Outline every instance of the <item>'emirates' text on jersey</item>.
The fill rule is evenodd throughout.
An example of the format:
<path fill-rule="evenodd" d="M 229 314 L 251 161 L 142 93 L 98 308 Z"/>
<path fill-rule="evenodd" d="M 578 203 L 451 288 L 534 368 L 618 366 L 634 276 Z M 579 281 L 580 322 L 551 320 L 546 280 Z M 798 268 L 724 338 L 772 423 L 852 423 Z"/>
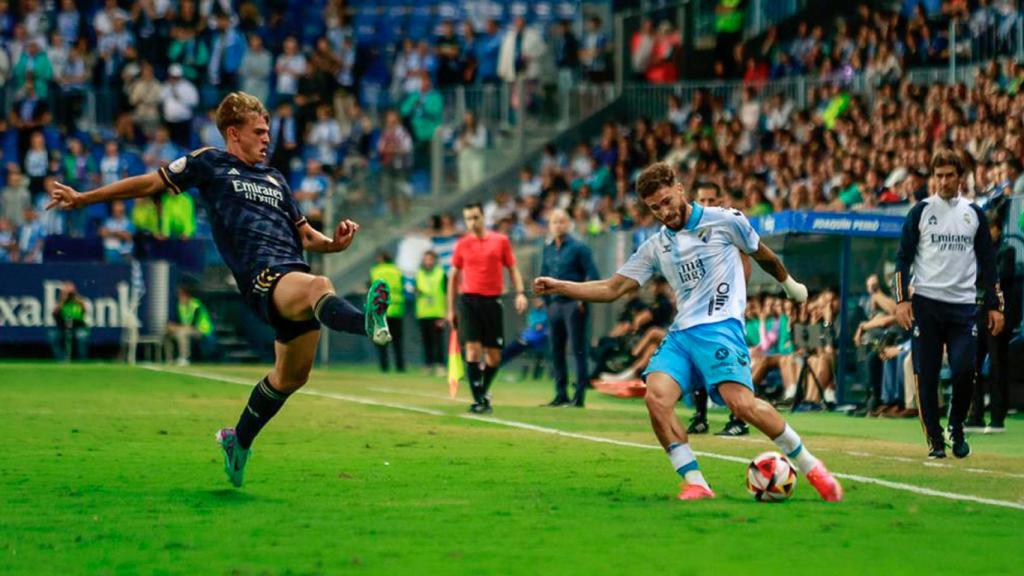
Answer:
<path fill-rule="evenodd" d="M 671 330 L 681 330 L 703 324 L 709 324 L 732 318 L 743 321 L 746 304 L 746 283 L 739 251 L 752 254 L 759 248 L 759 236 L 742 213 L 733 209 L 704 208 L 696 204 L 690 204 L 693 210 L 683 230 L 674 232 L 663 226 L 657 234 L 647 239 L 617 272 L 643 285 L 656 273 L 663 275 L 670 284 L 676 296 L 677 313 Z"/>
<path fill-rule="evenodd" d="M 915 204 L 905 220 L 897 260 L 896 289 L 897 302 L 907 300 L 910 296 L 909 286 L 913 286 L 914 294 L 946 303 L 973 304 L 977 302 L 980 287 L 985 307 L 992 310 L 998 307 L 995 271 L 995 252 L 984 212 L 974 204 L 959 196 L 947 201 L 937 196 L 932 196 Z"/>
<path fill-rule="evenodd" d="M 247 290 L 254 276 L 267 267 L 291 264 L 304 265 L 302 244 L 298 229 L 306 221 L 301 214 L 284 177 L 276 169 L 260 165 L 250 165 L 231 154 L 215 148 L 202 148 L 172 162 L 158 171 L 172 192 L 177 193 L 196 186 L 207 207 L 215 242 L 224 260 L 233 273 L 240 290 Z"/>

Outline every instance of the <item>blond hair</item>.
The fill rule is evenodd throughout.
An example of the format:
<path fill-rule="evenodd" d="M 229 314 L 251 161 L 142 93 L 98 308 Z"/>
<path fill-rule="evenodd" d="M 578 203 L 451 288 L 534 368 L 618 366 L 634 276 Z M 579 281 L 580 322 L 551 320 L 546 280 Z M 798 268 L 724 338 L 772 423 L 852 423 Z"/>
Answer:
<path fill-rule="evenodd" d="M 260 117 L 269 122 L 269 114 L 267 110 L 257 97 L 244 92 L 238 91 L 227 94 L 221 102 L 216 111 L 215 117 L 218 130 L 225 136 L 227 128 L 244 124 L 254 115 Z"/>

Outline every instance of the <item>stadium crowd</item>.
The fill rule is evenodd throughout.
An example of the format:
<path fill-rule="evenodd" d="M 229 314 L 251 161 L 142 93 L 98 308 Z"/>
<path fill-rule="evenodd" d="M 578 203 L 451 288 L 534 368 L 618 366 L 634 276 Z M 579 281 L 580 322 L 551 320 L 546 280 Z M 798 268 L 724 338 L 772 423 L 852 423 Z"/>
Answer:
<path fill-rule="evenodd" d="M 585 33 L 578 39 L 568 21 L 556 21 L 551 11 L 527 28 L 525 14 L 471 14 L 466 6 L 442 17 L 437 6 L 387 19 L 376 5 L 353 7 L 341 0 L 278 3 L 261 8 L 259 3 L 132 1 L 58 2 L 0 0 L 0 107 L 11 113 L 0 121 L 0 184 L 5 187 L 0 207 L 0 260 L 40 261 L 44 237 L 49 235 L 102 236 L 113 254 L 116 237 L 102 232 L 112 211 L 99 205 L 86 217 L 71 221 L 39 210 L 53 178 L 83 189 L 153 169 L 197 147 L 223 145 L 212 118 L 212 109 L 224 94 L 239 89 L 260 97 L 272 109 L 272 164 L 286 175 L 312 222 L 320 220 L 327 191 L 343 180 L 351 181 L 351 202 L 366 201 L 400 213 L 406 205 L 413 165 L 422 165 L 427 145 L 442 121 L 444 103 L 437 88 L 535 79 L 556 69 L 563 87 L 580 78 L 603 82 L 611 69 L 607 28 L 596 16 L 588 19 Z M 186 230 L 181 235 L 205 234 L 201 208 L 166 209 L 167 196 L 150 206 L 126 205 L 130 231 L 170 237 L 167 228 Z M 457 139 L 460 151 L 487 146 L 485 133 L 477 133 L 471 120 L 474 138 Z M 368 192 L 367 176 L 380 183 L 381 192 Z M 385 29 L 404 25 L 404 34 L 386 35 Z"/>
<path fill-rule="evenodd" d="M 662 118 L 639 118 L 629 125 L 608 122 L 595 142 L 581 142 L 569 151 L 548 146 L 538 165 L 523 168 L 518 189 L 501 191 L 484 207 L 488 224 L 521 240 L 543 236 L 548 213 L 555 207 L 566 208 L 575 220 L 577 233 L 595 234 L 617 230 L 634 230 L 638 242 L 658 228 L 632 191 L 635 174 L 648 163 L 663 159 L 676 167 L 688 191 L 697 180 L 714 182 L 725 190 L 732 206 L 754 217 L 784 210 L 846 211 L 908 206 L 929 194 L 928 164 L 933 148 L 945 141 L 964 151 L 969 167 L 965 195 L 983 205 L 1003 197 L 1024 194 L 1024 125 L 1024 65 L 1012 61 L 994 62 L 977 72 L 972 85 L 920 85 L 904 80 L 883 84 L 869 93 L 856 93 L 841 82 L 828 82 L 810 88 L 807 108 L 800 109 L 782 94 L 747 86 L 738 102 L 726 102 L 699 89 L 688 103 L 673 95 Z"/>
<path fill-rule="evenodd" d="M 748 83 L 759 84 L 769 80 L 805 75 L 832 78 L 864 73 L 873 78 L 897 79 L 902 71 L 914 66 L 937 65 L 948 61 L 952 52 L 962 60 L 1012 54 L 1017 48 L 1017 31 L 1023 14 L 1014 0 L 948 0 L 940 2 L 904 2 L 902 7 L 891 3 L 859 2 L 849 15 L 824 24 L 803 20 L 798 21 L 792 36 L 786 36 L 774 25 L 748 41 L 743 39 L 744 9 L 740 2 L 721 2 L 716 17 L 716 52 L 710 75 L 717 79 L 740 79 Z M 643 21 L 630 40 L 630 65 L 633 76 L 653 84 L 673 83 L 679 79 L 681 37 L 668 20 L 657 23 L 649 19 Z M 958 30 L 956 38 L 950 36 L 951 20 Z"/>

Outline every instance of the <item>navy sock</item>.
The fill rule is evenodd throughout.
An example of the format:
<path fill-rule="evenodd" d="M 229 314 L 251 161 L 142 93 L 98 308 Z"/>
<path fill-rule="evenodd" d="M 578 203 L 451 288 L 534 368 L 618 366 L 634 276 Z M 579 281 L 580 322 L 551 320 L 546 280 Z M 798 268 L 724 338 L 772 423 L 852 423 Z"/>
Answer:
<path fill-rule="evenodd" d="M 314 316 L 321 324 L 333 330 L 361 335 L 366 335 L 364 313 L 347 301 L 332 293 L 328 293 L 321 297 L 314 307 Z"/>
<path fill-rule="evenodd" d="M 251 394 L 247 405 L 242 412 L 235 429 L 239 445 L 247 450 L 264 425 L 272 419 L 284 404 L 290 395 L 276 390 L 271 387 L 268 377 L 264 377 L 256 386 Z"/>
<path fill-rule="evenodd" d="M 483 392 L 485 396 L 488 393 L 496 375 L 498 371 L 499 367 L 497 366 L 489 366 L 485 365 L 483 372 Z"/>
<path fill-rule="evenodd" d="M 483 377 L 479 362 L 471 362 L 467 361 L 467 376 L 474 399 L 476 403 L 481 403 L 483 400 L 483 386 L 482 381 Z"/>

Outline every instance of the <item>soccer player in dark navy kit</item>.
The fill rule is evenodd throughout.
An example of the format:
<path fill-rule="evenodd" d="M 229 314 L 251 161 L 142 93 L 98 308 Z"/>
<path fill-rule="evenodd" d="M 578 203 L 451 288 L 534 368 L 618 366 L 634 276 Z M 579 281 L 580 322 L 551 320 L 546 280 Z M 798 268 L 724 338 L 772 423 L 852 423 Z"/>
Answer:
<path fill-rule="evenodd" d="M 304 251 L 330 253 L 347 250 L 360 226 L 349 220 L 340 221 L 330 238 L 315 230 L 301 214 L 284 177 L 275 169 L 264 165 L 270 140 L 268 112 L 256 97 L 237 91 L 226 96 L 216 111 L 216 123 L 226 142 L 226 150 L 203 147 L 162 167 L 158 171 L 125 179 L 83 194 L 57 182 L 48 208 L 76 209 L 88 204 L 152 196 L 167 189 L 176 194 L 195 186 L 208 209 L 216 245 L 233 275 L 249 309 L 275 330 L 275 368 L 255 386 L 235 428 L 223 428 L 216 436 L 225 458 L 225 470 L 232 485 L 241 486 L 252 442 L 264 425 L 279 411 L 289 396 L 307 382 L 317 347 L 321 324 L 333 330 L 369 335 L 375 344 L 386 344 L 391 338 L 384 318 L 390 295 L 384 283 L 374 283 L 368 295 L 365 314 L 336 295 L 329 278 L 312 275 L 302 256 Z"/>
<path fill-rule="evenodd" d="M 1002 306 L 995 274 L 995 254 L 986 217 L 980 208 L 959 195 L 964 170 L 961 158 L 953 150 L 941 149 L 934 154 L 931 164 L 932 173 L 937 189 L 935 194 L 914 206 L 905 221 L 897 259 L 896 288 L 897 320 L 904 329 L 912 331 L 912 355 L 917 384 L 920 415 L 929 446 L 929 458 L 944 458 L 946 454 L 938 403 L 938 384 L 944 349 L 947 353 L 952 374 L 953 393 L 948 418 L 948 435 L 954 457 L 965 458 L 970 454 L 970 445 L 965 441 L 964 422 L 971 404 L 978 333 L 976 322 L 978 302 L 987 312 L 987 323 L 990 334 L 999 335 L 1003 326 Z"/>

